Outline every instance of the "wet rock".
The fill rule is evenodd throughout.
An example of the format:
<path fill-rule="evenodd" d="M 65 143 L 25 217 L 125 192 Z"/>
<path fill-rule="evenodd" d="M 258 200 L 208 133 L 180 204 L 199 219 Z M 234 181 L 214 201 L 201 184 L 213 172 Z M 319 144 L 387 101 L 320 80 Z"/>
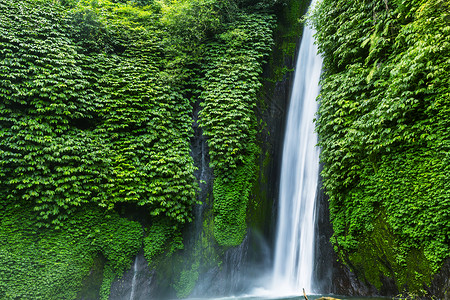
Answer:
<path fill-rule="evenodd" d="M 440 271 L 434 278 L 430 286 L 431 287 L 427 289 L 428 294 L 436 297 L 439 299 L 449 300 L 450 298 L 450 258 L 448 258 L 444 263 Z"/>

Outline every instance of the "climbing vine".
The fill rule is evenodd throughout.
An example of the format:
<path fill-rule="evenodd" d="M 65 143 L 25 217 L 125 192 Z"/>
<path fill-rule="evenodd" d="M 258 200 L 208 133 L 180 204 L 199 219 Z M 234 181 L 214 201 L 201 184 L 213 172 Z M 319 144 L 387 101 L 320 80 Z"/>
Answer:
<path fill-rule="evenodd" d="M 30 0 L 20 1 L 0 0 L 0 179 L 1 235 L 0 253 L 0 298 L 73 299 L 81 296 L 83 282 L 90 279 L 91 274 L 101 274 L 102 280 L 97 280 L 99 298 L 107 300 L 111 283 L 129 267 L 132 258 L 142 246 L 149 263 L 160 262 L 184 247 L 181 233 L 186 223 L 192 221 L 191 211 L 196 199 L 197 186 L 190 146 L 192 132 L 192 102 L 204 101 L 200 122 L 209 138 L 211 160 L 217 184 L 214 188 L 215 236 L 220 245 L 230 246 L 239 244 L 246 230 L 246 212 L 260 151 L 257 142 L 257 121 L 254 115 L 264 60 L 271 49 L 274 19 L 267 10 L 277 1 L 227 1 L 205 0 L 188 1 Z M 123 207 L 139 207 L 146 215 L 141 224 L 117 215 Z M 198 266 L 194 265 L 174 285 L 187 294 L 196 280 L 186 280 L 187 273 L 195 273 Z M 25 287 L 26 282 L 36 283 Z"/>
<path fill-rule="evenodd" d="M 94 260 L 100 253 L 106 258 L 113 277 L 121 275 L 124 270 L 130 267 L 133 255 L 137 253 L 141 246 L 143 232 L 139 223 L 120 218 L 117 214 L 104 213 L 97 207 L 92 207 L 88 210 L 78 210 L 73 212 L 70 222 L 63 224 L 60 229 L 51 228 L 43 230 L 38 227 L 35 212 L 24 204 L 15 206 L 0 204 L 0 261 L 0 299 L 53 299 L 57 298 L 66 299 L 75 299 L 82 286 L 82 281 L 89 273 Z"/>
<path fill-rule="evenodd" d="M 201 125 L 208 139 L 209 151 L 215 178 L 214 185 L 215 236 L 219 244 L 226 246 L 235 246 L 241 244 L 246 232 L 246 212 L 252 186 L 255 178 L 257 162 L 260 152 L 257 142 L 257 121 L 254 113 L 257 103 L 257 94 L 261 86 L 260 77 L 262 70 L 262 64 L 270 51 L 272 43 L 273 16 L 266 14 L 243 14 L 236 16 L 236 21 L 230 24 L 226 31 L 218 36 L 217 42 L 211 43 L 206 51 L 206 61 L 204 65 L 205 78 L 200 82 L 204 89 L 201 94 L 203 108 L 199 116 Z"/>
<path fill-rule="evenodd" d="M 0 5 L 0 131 L 0 175 L 2 223 L 0 298 L 75 299 L 95 257 L 102 255 L 106 261 L 101 297 L 108 298 L 110 283 L 128 267 L 145 239 L 140 224 L 118 217 L 116 209 L 118 203 L 137 206 L 148 212 L 148 219 L 164 218 L 180 226 L 190 221 L 196 188 L 189 146 L 191 131 L 191 104 L 184 94 L 185 75 L 176 50 L 161 47 L 170 40 L 168 35 L 154 24 L 157 17 L 152 7 L 140 7 L 129 4 L 106 1 L 72 3 L 69 10 L 52 1 L 37 0 L 19 1 L 1 0 Z"/>
<path fill-rule="evenodd" d="M 364 270 L 370 282 L 381 289 L 380 274 L 394 279 L 399 290 L 407 289 L 422 294 L 423 284 L 429 284 L 444 261 L 449 257 L 450 199 L 448 192 L 449 124 L 449 49 L 450 26 L 449 3 L 440 0 L 406 1 L 373 1 L 357 2 L 325 0 L 321 2 L 312 17 L 318 31 L 316 38 L 324 59 L 324 70 L 317 124 L 322 151 L 321 158 L 324 163 L 324 185 L 330 197 L 330 207 L 334 233 L 332 241 L 342 257 L 359 271 Z M 381 250 L 384 246 L 393 248 L 392 252 Z"/>
<path fill-rule="evenodd" d="M 72 24 L 71 15 L 77 17 L 88 8 L 80 6 L 78 11 L 67 14 L 57 4 L 40 9 L 34 1 L 16 2 L 2 1 L 2 28 L 2 84 L 1 95 L 5 100 L 0 105 L 2 171 L 0 181 L 8 201 L 26 200 L 32 204 L 45 225 L 60 226 L 75 207 L 93 202 L 111 210 L 117 202 L 131 202 L 152 207 L 151 215 L 163 215 L 183 223 L 190 220 L 190 208 L 195 200 L 195 191 L 192 160 L 189 154 L 189 137 L 191 132 L 190 103 L 183 95 L 180 70 L 165 63 L 175 58 L 158 48 L 163 37 L 148 29 L 132 25 L 139 19 L 144 26 L 151 14 L 125 5 L 114 5 L 107 1 L 99 2 L 97 9 L 112 9 L 112 16 L 97 16 L 96 23 L 113 16 L 115 21 L 101 25 L 98 34 L 90 37 L 89 55 L 83 55 L 77 46 L 88 43 L 84 36 L 68 35 L 68 28 L 83 26 L 83 22 Z M 116 31 L 119 24 L 127 39 L 118 38 L 106 48 L 101 28 L 113 27 Z"/>

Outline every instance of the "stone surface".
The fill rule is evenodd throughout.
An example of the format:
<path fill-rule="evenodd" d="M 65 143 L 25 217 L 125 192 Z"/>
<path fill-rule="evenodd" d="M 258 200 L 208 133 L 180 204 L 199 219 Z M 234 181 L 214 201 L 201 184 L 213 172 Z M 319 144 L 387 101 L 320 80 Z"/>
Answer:
<path fill-rule="evenodd" d="M 429 294 L 433 295 L 439 299 L 448 300 L 450 300 L 450 258 L 448 258 L 444 263 L 442 267 L 440 272 L 434 277 L 432 282 L 429 288 L 426 289 Z"/>

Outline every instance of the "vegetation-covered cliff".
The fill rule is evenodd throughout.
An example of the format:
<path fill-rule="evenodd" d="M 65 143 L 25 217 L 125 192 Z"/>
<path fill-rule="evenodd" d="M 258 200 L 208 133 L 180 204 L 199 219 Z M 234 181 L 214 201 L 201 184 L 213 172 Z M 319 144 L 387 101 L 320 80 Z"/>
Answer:
<path fill-rule="evenodd" d="M 450 168 L 450 6 L 448 1 L 439 0 L 395 1 L 367 1 L 323 0 L 311 17 L 318 30 L 317 41 L 324 58 L 324 70 L 317 124 L 322 152 L 324 185 L 330 198 L 330 211 L 334 234 L 332 241 L 340 256 L 358 275 L 381 290 L 390 289 L 385 278 L 390 278 L 399 292 L 407 291 L 418 294 L 426 294 L 434 276 L 450 256 Z M 440 282 L 441 298 L 449 293 L 449 281 Z"/>
<path fill-rule="evenodd" d="M 276 23 L 274 8 L 283 6 L 287 1 L 217 0 L 196 0 L 192 1 L 150 0 L 133 1 L 85 0 L 0 0 L 0 217 L 0 299 L 28 298 L 43 299 L 108 298 L 111 282 L 131 266 L 132 259 L 143 246 L 145 258 L 152 264 L 163 252 L 166 258 L 184 247 L 182 231 L 193 218 L 192 209 L 197 201 L 198 181 L 191 152 L 193 107 L 200 102 L 201 108 L 197 120 L 208 140 L 209 156 L 214 175 L 212 217 L 205 226 L 214 237 L 213 246 L 218 249 L 239 245 L 247 232 L 247 215 L 251 191 L 258 177 L 258 165 L 261 149 L 257 137 L 263 125 L 256 117 L 257 95 L 261 91 L 263 66 L 273 46 L 273 33 Z M 196 279 L 195 262 L 190 270 L 174 276 L 171 283 L 179 296 L 187 295 Z M 87 296 L 82 286 L 101 285 L 100 294 Z M 140 211 L 138 218 L 123 212 Z"/>
<path fill-rule="evenodd" d="M 297 21 L 308 1 L 285 0 L 0 0 L 0 299 L 109 299 L 111 284 L 131 267 L 132 259 L 141 249 L 152 268 L 167 280 L 165 284 L 172 296 L 185 297 L 193 290 L 202 268 L 221 267 L 226 249 L 243 243 L 249 222 L 260 225 L 266 220 L 257 210 L 269 188 L 262 186 L 277 176 L 265 173 L 274 150 L 267 145 L 280 138 L 268 135 L 275 125 L 263 122 L 282 112 L 283 106 L 271 100 L 276 84 L 290 69 L 283 64 L 284 55 L 293 56 L 301 27 Z M 318 30 L 317 40 L 324 59 L 321 104 L 317 122 L 322 150 L 324 185 L 329 196 L 334 248 L 358 276 L 382 291 L 391 279 L 399 292 L 410 291 L 422 295 L 449 256 L 450 209 L 449 108 L 450 7 L 446 0 L 371 1 L 324 0 L 311 17 Z M 203 195 L 211 209 L 200 218 L 201 233 L 192 241 L 186 241 L 185 231 L 191 227 L 202 184 L 193 155 L 195 133 L 207 140 L 207 158 L 212 170 L 210 195 Z M 188 247 L 191 261 L 186 262 L 181 254 Z M 270 75 L 262 80 L 263 66 Z"/>

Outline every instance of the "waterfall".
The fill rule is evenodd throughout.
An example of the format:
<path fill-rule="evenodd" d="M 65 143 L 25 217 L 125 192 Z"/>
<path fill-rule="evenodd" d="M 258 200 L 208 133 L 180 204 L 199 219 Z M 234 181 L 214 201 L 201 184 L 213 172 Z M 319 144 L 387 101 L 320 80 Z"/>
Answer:
<path fill-rule="evenodd" d="M 136 256 L 133 267 L 133 276 L 131 286 L 130 300 L 134 300 L 135 296 L 136 282 L 136 277 L 138 270 L 138 256 Z"/>
<path fill-rule="evenodd" d="M 313 36 L 315 30 L 305 27 L 297 60 L 293 85 L 289 107 L 284 141 L 280 182 L 277 231 L 273 275 L 273 289 L 285 294 L 300 294 L 303 288 L 309 293 L 314 291 L 313 272 L 314 266 L 315 202 L 318 179 L 319 159 L 319 150 L 316 146 L 317 142 L 317 136 L 314 130 L 313 120 L 318 105 L 316 101 L 319 91 L 319 81 L 322 64 L 322 60 L 318 55 Z"/>

